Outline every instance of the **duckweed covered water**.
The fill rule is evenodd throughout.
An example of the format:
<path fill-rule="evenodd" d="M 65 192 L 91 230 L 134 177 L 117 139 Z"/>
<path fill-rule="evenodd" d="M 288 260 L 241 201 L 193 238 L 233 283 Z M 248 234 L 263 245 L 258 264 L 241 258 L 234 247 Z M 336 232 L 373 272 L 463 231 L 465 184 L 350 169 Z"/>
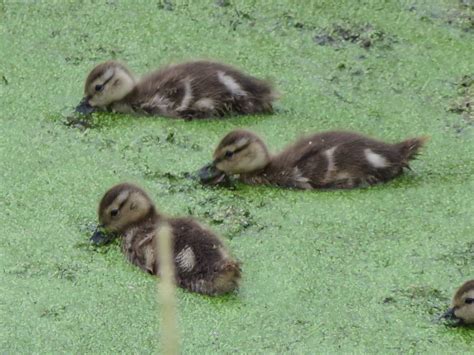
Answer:
<path fill-rule="evenodd" d="M 436 318 L 447 306 L 455 288 L 474 275 L 474 185 L 472 96 L 473 54 L 473 6 L 471 1 L 279 1 L 158 2 L 151 4 L 124 1 L 80 2 L 0 2 L 0 121 L 1 295 L 0 350 L 5 353 L 56 352 L 148 352 L 158 349 L 159 313 L 154 279 L 124 261 L 117 244 L 94 250 L 87 241 L 96 223 L 96 207 L 100 196 L 113 184 L 126 180 L 145 186 L 161 210 L 174 215 L 194 215 L 224 236 L 235 255 L 243 261 L 244 280 L 239 294 L 215 299 L 177 291 L 183 353 L 438 352 L 473 352 L 473 329 L 447 328 Z M 234 127 L 245 127 L 260 133 L 275 151 L 301 134 L 336 128 L 356 130 L 394 142 L 415 135 L 431 135 L 431 141 L 411 172 L 391 183 L 360 191 L 304 192 L 238 185 L 235 189 L 213 189 L 201 187 L 187 175 L 206 163 L 220 137 Z M 257 76 L 271 78 L 283 94 L 274 116 L 250 116 L 221 121 L 176 121 L 169 119 L 98 114 L 87 125 L 70 121 L 71 110 L 81 100 L 83 80 L 95 63 L 112 58 L 125 61 L 138 74 L 168 63 L 193 58 L 212 58 L 233 64 Z"/>

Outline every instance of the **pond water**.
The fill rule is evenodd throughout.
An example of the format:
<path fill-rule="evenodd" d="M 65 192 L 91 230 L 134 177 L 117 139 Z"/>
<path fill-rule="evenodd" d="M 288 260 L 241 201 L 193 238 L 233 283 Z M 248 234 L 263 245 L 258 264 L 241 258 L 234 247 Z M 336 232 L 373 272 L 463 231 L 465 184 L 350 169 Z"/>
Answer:
<path fill-rule="evenodd" d="M 474 73 L 472 7 L 467 1 L 367 1 L 362 5 L 352 1 L 282 2 L 235 1 L 199 2 L 160 1 L 155 4 L 111 0 L 93 3 L 7 2 L 0 3 L 0 119 L 1 293 L 0 351 L 7 353 L 52 352 L 149 352 L 158 348 L 159 310 L 156 300 L 156 280 L 125 261 L 117 244 L 94 250 L 87 241 L 97 221 L 96 210 L 101 195 L 114 183 L 132 181 L 146 188 L 162 212 L 172 215 L 193 215 L 223 236 L 235 256 L 243 262 L 243 280 L 239 293 L 214 299 L 178 290 L 179 322 L 183 353 L 448 352 L 472 352 L 474 336 L 471 328 L 449 328 L 436 319 L 447 308 L 455 288 L 474 276 L 474 186 L 473 141 L 472 80 Z M 295 191 L 264 187 L 207 188 L 186 177 L 210 160 L 214 147 L 225 132 L 241 126 L 259 133 L 275 153 L 302 134 L 332 129 L 354 130 L 392 142 L 421 134 L 432 137 L 423 153 L 404 176 L 386 185 L 350 191 Z M 69 122 L 72 111 L 81 99 L 84 79 L 95 63 L 113 58 L 126 62 L 135 73 L 141 74 L 168 63 L 195 58 L 208 58 L 230 63 L 256 76 L 270 78 L 282 94 L 274 115 L 188 122 L 156 117 L 96 114 L 88 126 Z"/>

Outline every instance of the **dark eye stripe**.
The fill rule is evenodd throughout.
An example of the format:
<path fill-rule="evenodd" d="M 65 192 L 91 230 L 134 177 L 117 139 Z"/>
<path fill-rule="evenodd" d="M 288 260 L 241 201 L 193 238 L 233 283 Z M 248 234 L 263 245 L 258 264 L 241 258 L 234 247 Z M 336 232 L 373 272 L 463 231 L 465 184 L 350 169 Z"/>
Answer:
<path fill-rule="evenodd" d="M 120 203 L 120 204 L 118 208 L 118 210 L 121 210 L 128 200 L 128 198 L 126 199 Z"/>
<path fill-rule="evenodd" d="M 114 74 L 112 74 L 112 76 L 105 81 L 102 85 L 103 86 L 104 86 L 109 82 L 111 81 L 114 76 Z"/>
<path fill-rule="evenodd" d="M 247 148 L 250 143 L 249 143 L 245 145 L 239 148 L 238 148 L 231 152 L 232 154 L 233 155 L 242 151 L 246 148 Z M 230 151 L 228 151 L 227 150 L 225 154 L 228 154 L 226 153 Z"/>
<path fill-rule="evenodd" d="M 466 304 L 474 304 L 474 298 L 466 298 L 465 301 Z"/>
<path fill-rule="evenodd" d="M 100 91 L 104 88 L 107 83 L 111 81 L 114 76 L 114 72 L 112 75 L 112 76 L 105 81 L 101 84 L 97 84 L 95 87 L 96 89 L 99 85 L 101 88 L 102 89 L 98 91 Z"/>
<path fill-rule="evenodd" d="M 250 143 L 247 144 L 233 151 L 235 152 L 233 152 L 234 154 L 239 152 L 245 149 Z"/>
<path fill-rule="evenodd" d="M 228 157 L 230 157 L 226 154 L 230 151 L 226 151 L 223 156 L 214 160 L 215 165 L 216 164 L 224 160 Z M 233 151 L 231 156 L 245 149 L 250 143 L 247 144 Z"/>

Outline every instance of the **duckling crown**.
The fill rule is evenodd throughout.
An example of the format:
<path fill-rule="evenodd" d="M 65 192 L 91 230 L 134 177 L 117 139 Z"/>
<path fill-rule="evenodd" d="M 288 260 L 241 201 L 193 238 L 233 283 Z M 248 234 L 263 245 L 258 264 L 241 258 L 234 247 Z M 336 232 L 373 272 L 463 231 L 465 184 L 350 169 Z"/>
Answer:
<path fill-rule="evenodd" d="M 217 147 L 214 153 L 214 162 L 216 167 L 223 172 L 233 174 L 251 173 L 262 169 L 270 163 L 270 155 L 263 140 L 252 132 L 245 130 L 238 129 L 231 132 L 223 138 Z"/>
<path fill-rule="evenodd" d="M 115 61 L 107 61 L 96 66 L 89 74 L 86 80 L 84 88 L 85 97 L 87 98 L 88 104 L 94 107 L 99 107 L 104 108 L 109 105 L 124 98 L 128 94 L 132 91 L 135 86 L 135 79 L 133 75 L 127 67 L 119 62 Z"/>
<path fill-rule="evenodd" d="M 146 193 L 140 187 L 128 183 L 124 183 L 115 186 L 108 190 L 103 197 L 99 205 L 98 214 L 100 223 L 110 232 L 123 232 L 132 225 L 136 224 L 152 215 L 156 215 L 156 211 L 153 203 Z"/>

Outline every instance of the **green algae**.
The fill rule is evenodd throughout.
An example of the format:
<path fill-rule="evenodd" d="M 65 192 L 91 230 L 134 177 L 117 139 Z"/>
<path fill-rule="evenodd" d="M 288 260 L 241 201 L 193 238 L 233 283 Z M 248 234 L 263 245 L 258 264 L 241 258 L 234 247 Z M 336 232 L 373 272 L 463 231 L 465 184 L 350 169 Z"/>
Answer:
<path fill-rule="evenodd" d="M 96 222 L 96 205 L 103 192 L 113 184 L 127 179 L 145 187 L 162 211 L 174 215 L 194 215 L 224 236 L 236 256 L 243 261 L 244 280 L 239 294 L 214 299 L 177 291 L 183 353 L 446 352 L 472 352 L 473 329 L 448 328 L 437 320 L 458 284 L 474 276 L 473 235 L 473 127 L 465 102 L 472 102 L 472 87 L 463 84 L 474 72 L 469 14 L 472 8 L 456 0 L 425 1 L 301 2 L 287 1 L 204 2 L 163 1 L 153 4 L 130 2 L 0 2 L 0 122 L 2 137 L 0 144 L 1 269 L 0 348 L 4 353 L 117 352 L 148 353 L 158 348 L 159 317 L 154 279 L 124 261 L 117 243 L 100 249 L 86 244 Z M 247 127 L 261 134 L 275 152 L 300 134 L 335 128 L 353 129 L 391 141 L 422 134 L 432 136 L 426 150 L 407 175 L 386 185 L 356 191 L 306 192 L 237 185 L 232 189 L 203 187 L 188 176 L 208 161 L 219 138 L 234 127 Z M 127 62 L 134 71 L 141 74 L 165 63 L 197 57 L 218 59 L 238 66 L 255 75 L 272 79 L 283 94 L 275 115 L 242 117 L 219 121 L 174 121 L 170 119 L 97 114 L 86 125 L 70 119 L 74 107 L 81 99 L 84 76 L 99 61 L 116 58 Z"/>

